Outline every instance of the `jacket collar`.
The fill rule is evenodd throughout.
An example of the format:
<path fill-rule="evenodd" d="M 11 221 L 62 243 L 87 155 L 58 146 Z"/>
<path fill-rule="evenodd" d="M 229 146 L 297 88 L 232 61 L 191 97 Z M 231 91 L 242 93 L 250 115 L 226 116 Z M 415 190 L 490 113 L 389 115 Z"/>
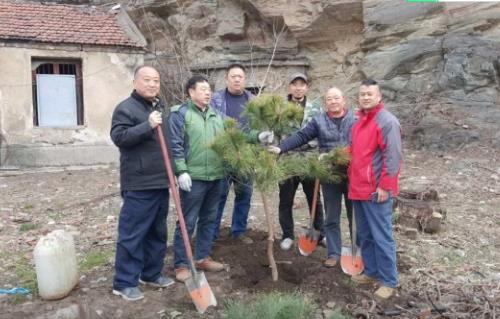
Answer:
<path fill-rule="evenodd" d="M 304 108 L 305 108 L 307 101 L 307 96 L 304 96 L 304 98 L 301 102 L 297 102 L 292 99 L 292 95 L 290 94 L 288 94 L 287 99 L 290 102 L 296 103 L 300 105 Z"/>
<path fill-rule="evenodd" d="M 136 90 L 135 90 L 131 93 L 131 97 L 138 101 L 139 102 L 148 109 L 150 108 L 159 109 L 161 110 L 163 107 L 160 99 L 157 96 L 157 101 L 158 102 L 154 103 L 151 101 L 146 99 L 140 95 L 138 94 Z"/>
<path fill-rule="evenodd" d="M 380 110 L 384 108 L 384 104 L 382 101 L 374 107 L 368 110 L 364 110 L 360 109 L 358 113 L 358 114 L 360 117 L 364 117 L 371 118 L 377 114 Z"/>
<path fill-rule="evenodd" d="M 193 101 L 189 99 L 187 102 L 187 106 L 192 109 L 200 113 L 200 114 L 204 114 L 207 116 L 209 116 L 216 115 L 216 114 L 210 105 L 210 104 L 206 107 L 205 111 L 201 111 L 194 103 Z"/>
<path fill-rule="evenodd" d="M 342 113 L 341 116 L 336 117 L 335 118 L 331 112 L 326 112 L 326 113 L 328 117 L 328 118 L 332 119 L 337 118 L 343 118 L 347 115 L 348 111 L 348 109 L 346 108 L 344 108 Z"/>

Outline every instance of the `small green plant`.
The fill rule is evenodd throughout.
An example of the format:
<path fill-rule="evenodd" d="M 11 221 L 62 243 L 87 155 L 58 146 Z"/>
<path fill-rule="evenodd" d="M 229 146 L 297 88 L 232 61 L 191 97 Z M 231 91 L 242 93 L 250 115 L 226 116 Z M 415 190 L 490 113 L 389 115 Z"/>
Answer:
<path fill-rule="evenodd" d="M 22 232 L 24 232 L 38 228 L 38 225 L 37 225 L 33 223 L 23 223 L 22 225 L 21 223 L 20 230 Z"/>
<path fill-rule="evenodd" d="M 329 316 L 328 319 L 348 319 L 352 317 L 350 317 L 345 315 L 339 310 L 335 309 Z"/>
<path fill-rule="evenodd" d="M 354 287 L 357 285 L 349 278 L 351 277 L 342 277 L 342 279 L 341 280 L 344 285 L 350 287 Z"/>
<path fill-rule="evenodd" d="M 393 211 L 392 218 L 391 217 L 392 224 L 396 224 L 400 216 L 400 212 L 399 209 L 397 209 Z"/>
<path fill-rule="evenodd" d="M 109 258 L 113 255 L 113 251 L 91 251 L 84 256 L 79 265 L 79 268 L 81 272 L 88 272 L 93 269 L 93 268 L 98 267 L 105 265 L 108 261 Z"/>
<path fill-rule="evenodd" d="M 24 207 L 25 210 L 30 210 L 34 208 L 34 205 L 32 204 L 26 204 Z"/>
<path fill-rule="evenodd" d="M 308 319 L 312 317 L 313 312 L 313 308 L 310 302 L 303 296 L 295 294 L 271 293 L 258 295 L 253 302 L 244 304 L 240 302 L 230 302 L 226 304 L 227 315 L 227 319 Z"/>
<path fill-rule="evenodd" d="M 57 213 L 53 211 L 47 215 L 49 218 L 55 221 L 62 219 L 61 218 L 61 214 L 59 213 Z"/>
<path fill-rule="evenodd" d="M 33 266 L 29 264 L 28 260 L 24 258 L 19 258 L 14 265 L 14 270 L 17 277 L 19 281 L 19 286 L 28 289 L 33 292 L 38 289 L 37 284 L 36 272 Z"/>
<path fill-rule="evenodd" d="M 31 294 L 36 294 L 38 289 L 36 274 L 34 266 L 31 265 L 28 260 L 20 255 L 14 255 L 14 262 L 9 267 L 12 272 L 16 274 L 17 280 L 15 286 L 24 288 L 29 289 Z M 26 302 L 27 300 L 25 295 L 12 295 L 8 297 L 7 302 L 12 305 L 17 305 Z"/>

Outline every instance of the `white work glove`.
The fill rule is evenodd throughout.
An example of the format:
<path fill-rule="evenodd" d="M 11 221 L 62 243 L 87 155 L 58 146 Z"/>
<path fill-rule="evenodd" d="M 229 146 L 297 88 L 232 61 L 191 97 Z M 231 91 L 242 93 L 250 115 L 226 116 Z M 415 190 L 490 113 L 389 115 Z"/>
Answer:
<path fill-rule="evenodd" d="M 273 146 L 268 146 L 267 149 L 269 152 L 276 154 L 280 154 L 281 153 L 281 149 L 279 147 Z"/>
<path fill-rule="evenodd" d="M 318 156 L 318 160 L 321 160 L 319 161 L 323 160 L 324 157 L 328 155 L 328 153 L 322 153 Z"/>
<path fill-rule="evenodd" d="M 190 175 L 187 173 L 183 173 L 178 177 L 177 181 L 180 188 L 181 189 L 187 192 L 189 192 L 191 191 L 192 181 Z"/>
<path fill-rule="evenodd" d="M 273 131 L 262 131 L 258 136 L 259 141 L 264 144 L 270 144 L 272 143 L 274 139 L 274 135 Z"/>
<path fill-rule="evenodd" d="M 162 113 L 161 113 L 157 111 L 153 111 L 149 116 L 148 119 L 149 124 L 151 128 L 155 129 L 158 125 L 162 124 Z"/>

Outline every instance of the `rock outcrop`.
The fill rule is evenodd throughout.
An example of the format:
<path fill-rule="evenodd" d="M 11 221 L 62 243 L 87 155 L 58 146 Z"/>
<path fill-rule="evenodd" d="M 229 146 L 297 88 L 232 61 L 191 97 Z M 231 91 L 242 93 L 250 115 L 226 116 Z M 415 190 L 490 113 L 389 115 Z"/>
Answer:
<path fill-rule="evenodd" d="M 308 1 L 286 0 L 205 0 L 201 1 L 179 0 L 139 0 L 128 3 L 127 9 L 148 40 L 151 53 L 148 57 L 158 64 L 168 80 L 166 93 L 171 100 L 182 98 L 182 84 L 189 72 L 203 72 L 211 76 L 217 88 L 223 86 L 224 66 L 233 61 L 241 62 L 250 68 L 248 86 L 266 85 L 266 91 L 286 91 L 286 74 L 298 70 L 307 72 L 311 79 L 311 96 L 318 97 L 330 86 L 335 85 L 344 89 L 354 105 L 357 85 L 362 78 L 372 77 L 381 83 L 386 103 L 401 119 L 406 140 L 415 146 L 438 150 L 458 147 L 471 143 L 478 143 L 500 147 L 500 136 L 498 132 L 500 91 L 500 3 L 408 3 L 404 1 L 364 0 L 316 0 Z M 271 58 L 274 62 L 265 76 Z"/>

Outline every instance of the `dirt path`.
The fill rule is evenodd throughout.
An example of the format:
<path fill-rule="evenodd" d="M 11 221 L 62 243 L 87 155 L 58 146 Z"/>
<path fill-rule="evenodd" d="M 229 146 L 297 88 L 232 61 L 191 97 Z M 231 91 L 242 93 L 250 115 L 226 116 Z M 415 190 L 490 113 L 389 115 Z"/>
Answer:
<path fill-rule="evenodd" d="M 370 313 L 370 318 L 382 317 L 377 312 L 399 308 L 401 318 L 414 318 L 433 303 L 443 304 L 454 318 L 493 318 L 493 312 L 500 313 L 500 233 L 498 229 L 500 225 L 500 152 L 478 147 L 444 154 L 428 154 L 418 151 L 406 150 L 401 182 L 403 188 L 420 189 L 434 188 L 439 192 L 442 206 L 448 211 L 442 232 L 434 235 L 419 234 L 416 239 L 411 239 L 396 231 L 401 283 L 397 298 L 386 304 L 375 303 L 372 298 L 373 287 L 356 287 L 338 268 L 328 269 L 320 266 L 326 252 L 321 247 L 309 258 L 300 257 L 296 251 L 281 252 L 276 244 L 276 259 L 280 261 L 280 280 L 272 284 L 264 253 L 265 237 L 264 215 L 258 196 L 254 196 L 249 224 L 255 243 L 251 245 L 242 245 L 229 240 L 227 233 L 214 245 L 213 256 L 228 264 L 228 271 L 207 276 L 221 306 L 210 310 L 204 318 L 222 318 L 225 300 L 246 300 L 256 293 L 273 290 L 286 291 L 301 291 L 317 305 L 316 318 L 322 318 L 335 306 L 351 312 Z M 146 299 L 134 303 L 126 302 L 111 294 L 111 287 L 117 220 L 120 204 L 117 169 L 112 167 L 77 168 L 11 171 L 0 171 L 0 288 L 19 287 L 34 287 L 32 251 L 39 237 L 52 230 L 62 228 L 70 231 L 74 235 L 79 259 L 82 263 L 80 284 L 66 299 L 52 302 L 43 301 L 35 294 L 27 296 L 0 296 L 0 318 L 57 318 L 57 311 L 78 314 L 84 318 L 198 318 L 182 284 L 163 290 L 145 290 Z M 296 220 L 297 227 L 307 224 L 304 194 L 299 192 Z M 172 206 L 169 215 L 169 242 L 172 238 L 175 213 Z M 172 275 L 172 255 L 169 248 L 165 272 Z M 277 212 L 277 194 L 270 194 L 272 208 Z M 343 218 L 343 237 L 347 238 L 346 218 Z M 275 215 L 275 225 L 279 237 L 280 231 Z M 228 224 L 231 219 L 226 217 L 223 223 Z M 231 205 L 225 210 L 230 216 Z"/>

